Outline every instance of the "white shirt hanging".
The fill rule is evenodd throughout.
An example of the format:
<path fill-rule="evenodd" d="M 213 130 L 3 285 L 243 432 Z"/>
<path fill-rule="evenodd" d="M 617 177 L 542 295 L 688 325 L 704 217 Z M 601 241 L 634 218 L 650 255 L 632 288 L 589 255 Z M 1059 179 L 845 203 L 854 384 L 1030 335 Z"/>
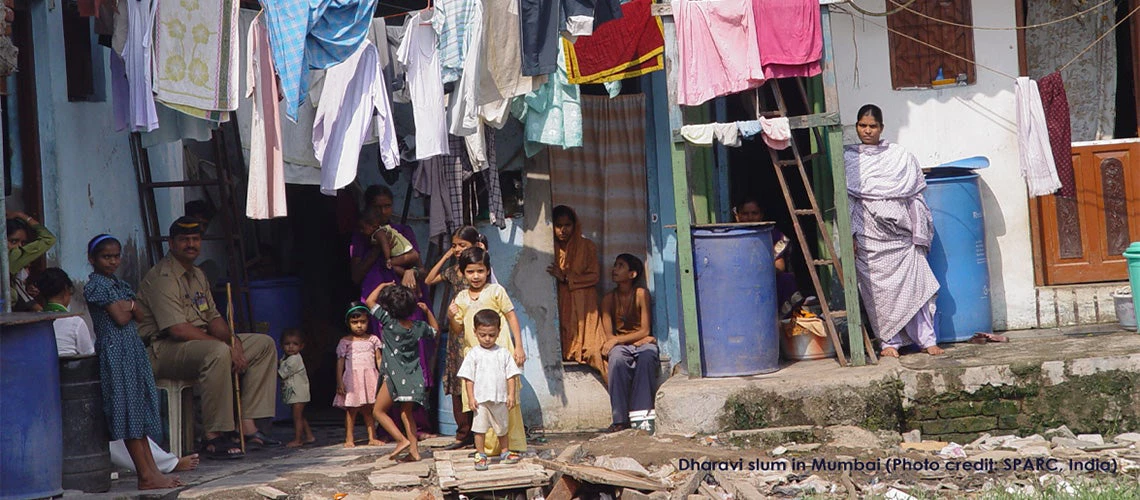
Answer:
<path fill-rule="evenodd" d="M 444 108 L 444 95 L 438 47 L 438 37 L 433 27 L 427 22 L 431 15 L 431 11 L 421 11 L 409 17 L 405 24 L 406 32 L 397 52 L 397 60 L 407 66 L 407 80 L 410 91 L 416 134 L 415 148 L 417 160 L 445 154 L 449 154 L 447 124 Z"/>

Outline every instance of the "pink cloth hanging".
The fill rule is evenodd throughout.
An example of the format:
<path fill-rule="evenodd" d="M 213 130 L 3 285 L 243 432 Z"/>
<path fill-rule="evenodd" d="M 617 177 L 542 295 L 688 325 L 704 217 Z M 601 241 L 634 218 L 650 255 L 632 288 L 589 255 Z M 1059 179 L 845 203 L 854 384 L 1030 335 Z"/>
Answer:
<path fill-rule="evenodd" d="M 714 98 L 758 87 L 763 84 L 764 77 L 759 54 L 749 48 L 755 46 L 756 32 L 751 3 L 734 0 L 677 0 L 672 3 L 676 28 L 680 66 L 680 74 L 678 80 L 678 103 L 682 105 L 695 106 Z"/>
<path fill-rule="evenodd" d="M 765 78 L 810 77 L 821 73 L 820 62 L 823 48 L 820 5 L 818 0 L 752 0 L 752 9 L 754 14 L 758 45 Z"/>

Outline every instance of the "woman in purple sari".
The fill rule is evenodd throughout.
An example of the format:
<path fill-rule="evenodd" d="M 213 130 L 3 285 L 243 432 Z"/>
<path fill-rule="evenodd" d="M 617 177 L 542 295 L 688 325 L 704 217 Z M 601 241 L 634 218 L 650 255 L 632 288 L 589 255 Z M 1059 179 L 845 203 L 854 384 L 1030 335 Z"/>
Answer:
<path fill-rule="evenodd" d="M 426 295 L 426 288 L 417 281 L 416 272 L 420 264 L 419 248 L 413 230 L 405 224 L 390 223 L 394 200 L 391 190 L 384 186 L 374 185 L 365 190 L 364 210 L 358 222 L 357 232 L 353 233 L 350 245 L 351 275 L 354 282 L 360 285 L 362 302 L 380 283 L 397 282 L 416 290 L 421 301 Z M 388 224 L 410 241 L 415 250 L 393 258 L 391 269 L 387 266 L 378 241 L 373 236 L 380 226 Z M 430 361 L 435 350 L 435 340 L 425 337 L 419 344 L 421 366 L 424 376 L 425 387 L 431 387 L 433 372 Z M 424 407 L 418 407 L 414 414 L 418 430 L 425 435 L 431 428 Z M 410 320 L 425 320 L 422 311 L 417 310 Z M 373 318 L 372 333 L 380 332 L 378 322 Z M 399 419 L 399 411 L 393 411 L 393 417 Z"/>

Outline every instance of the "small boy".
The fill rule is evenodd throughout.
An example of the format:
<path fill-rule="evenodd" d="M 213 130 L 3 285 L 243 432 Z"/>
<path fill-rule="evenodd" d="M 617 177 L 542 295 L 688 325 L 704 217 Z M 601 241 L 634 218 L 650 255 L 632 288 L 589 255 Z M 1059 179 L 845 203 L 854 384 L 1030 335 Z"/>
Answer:
<path fill-rule="evenodd" d="M 475 470 L 482 471 L 488 470 L 488 456 L 484 453 L 485 434 L 491 427 L 499 438 L 502 451 L 501 462 L 507 464 L 518 463 L 517 454 L 512 456 L 509 451 L 509 439 L 507 435 L 509 410 L 517 404 L 517 386 L 521 373 L 510 352 L 495 344 L 501 328 L 499 312 L 485 308 L 476 313 L 473 320 L 474 328 L 479 345 L 471 348 L 456 375 L 465 380 L 465 389 L 469 401 L 476 405 L 471 429 L 474 434 L 475 453 Z"/>
<path fill-rule="evenodd" d="M 310 392 L 309 381 L 304 363 L 300 353 L 304 347 L 303 337 L 300 331 L 296 329 L 287 329 L 282 333 L 281 342 L 285 356 L 280 362 L 278 373 L 282 381 L 282 399 L 284 403 L 291 406 L 292 410 L 295 435 L 293 440 L 286 444 L 287 447 L 296 447 L 315 442 L 315 438 L 309 424 L 303 413 L 305 405 L 310 401 Z"/>

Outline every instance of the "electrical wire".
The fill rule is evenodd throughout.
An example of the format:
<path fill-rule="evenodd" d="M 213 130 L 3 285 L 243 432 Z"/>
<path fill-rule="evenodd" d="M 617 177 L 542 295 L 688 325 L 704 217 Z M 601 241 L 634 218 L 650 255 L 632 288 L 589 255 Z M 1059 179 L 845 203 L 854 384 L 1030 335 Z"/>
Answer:
<path fill-rule="evenodd" d="M 908 10 L 909 6 L 915 3 L 918 0 L 910 0 L 896 8 L 882 12 L 875 12 L 866 10 L 855 4 L 854 0 L 849 0 L 849 3 L 853 9 L 865 15 L 875 17 L 884 17 L 893 15 L 904 10 Z"/>
<path fill-rule="evenodd" d="M 1126 21 L 1138 11 L 1140 11 L 1140 6 L 1137 6 L 1113 25 L 1113 27 L 1101 35 L 1073 58 L 1058 69 L 1057 72 L 1061 72 L 1080 58 L 1086 53 L 1101 42 L 1106 37 L 1110 34 L 1114 33 L 1117 27 L 1118 27 Z"/>
<path fill-rule="evenodd" d="M 887 12 L 879 13 L 868 11 L 858 6 L 853 0 L 849 0 L 850 6 L 855 10 L 868 16 L 883 17 L 896 14 L 904 10 L 920 17 L 943 24 L 958 27 L 979 30 L 1001 31 L 1022 30 L 1044 27 L 1077 18 L 1118 0 L 1105 0 L 1098 4 L 1065 17 L 1037 24 L 1011 27 L 998 27 L 969 25 L 946 20 L 928 15 L 911 8 L 913 1 Z"/>

